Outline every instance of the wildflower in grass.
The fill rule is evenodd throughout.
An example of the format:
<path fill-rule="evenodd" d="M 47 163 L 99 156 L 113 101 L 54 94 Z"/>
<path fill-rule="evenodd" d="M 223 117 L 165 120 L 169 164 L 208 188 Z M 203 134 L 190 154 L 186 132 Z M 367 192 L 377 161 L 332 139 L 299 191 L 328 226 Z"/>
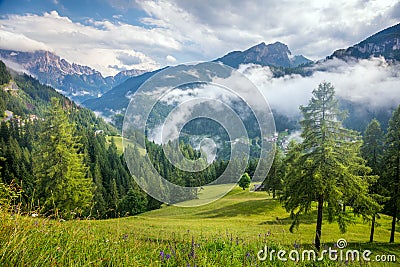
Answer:
<path fill-rule="evenodd" d="M 270 236 L 271 235 L 271 231 L 269 229 L 267 232 L 267 236 Z"/>
<path fill-rule="evenodd" d="M 175 256 L 176 256 L 176 253 L 173 247 L 171 246 L 170 245 L 170 250 L 172 255 Z"/>
<path fill-rule="evenodd" d="M 195 258 L 195 253 L 193 249 L 189 254 L 189 257 Z"/>
<path fill-rule="evenodd" d="M 124 241 L 128 239 L 129 235 L 128 234 L 124 234 L 122 238 Z"/>
<path fill-rule="evenodd" d="M 195 245 L 194 236 L 192 236 L 191 247 L 191 251 L 189 255 L 190 257 L 195 258 Z"/>
<path fill-rule="evenodd" d="M 300 247 L 300 245 L 296 243 L 298 242 L 296 240 L 294 243 L 294 247 L 297 251 Z"/>
<path fill-rule="evenodd" d="M 162 259 L 163 261 L 165 256 L 164 251 L 160 251 L 160 255 L 161 261 Z"/>
<path fill-rule="evenodd" d="M 172 257 L 171 256 L 170 254 L 166 254 L 166 260 L 168 260 Z"/>
<path fill-rule="evenodd" d="M 38 214 L 37 213 L 33 213 L 31 216 L 35 218 L 36 217 L 38 217 Z"/>
<path fill-rule="evenodd" d="M 250 258 L 251 256 L 250 252 L 247 252 L 246 254 L 246 258 Z"/>

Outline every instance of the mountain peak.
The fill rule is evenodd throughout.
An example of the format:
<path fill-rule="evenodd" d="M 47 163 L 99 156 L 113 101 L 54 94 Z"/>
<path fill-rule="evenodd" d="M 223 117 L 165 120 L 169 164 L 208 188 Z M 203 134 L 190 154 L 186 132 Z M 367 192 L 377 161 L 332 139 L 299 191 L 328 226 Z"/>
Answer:
<path fill-rule="evenodd" d="M 327 57 L 328 60 L 334 57 L 346 60 L 350 58 L 366 59 L 372 57 L 377 57 L 381 56 L 390 61 L 400 61 L 400 23 L 376 33 L 364 40 L 355 45 L 350 47 L 346 49 L 340 49 L 335 51 L 332 55 Z"/>
<path fill-rule="evenodd" d="M 109 90 L 118 84 L 123 82 L 130 77 L 142 74 L 144 70 L 135 70 L 123 71 L 113 77 L 103 77 L 101 73 L 93 68 L 75 63 L 71 63 L 50 51 L 39 50 L 32 52 L 26 52 L 0 49 L 0 59 L 8 63 L 12 63 L 22 70 L 35 76 L 41 83 L 48 84 L 61 91 L 67 96 L 77 102 L 81 102 L 90 98 L 95 98 Z"/>
<path fill-rule="evenodd" d="M 284 67 L 285 68 L 294 67 L 311 61 L 302 56 L 291 56 L 291 52 L 286 44 L 277 41 L 277 42 L 270 44 L 266 44 L 263 42 L 251 47 L 244 51 L 236 51 L 229 53 L 223 57 L 217 59 L 214 61 L 218 61 L 230 66 L 236 68 L 241 64 L 247 64 L 251 63 L 260 65 L 265 66 Z"/>

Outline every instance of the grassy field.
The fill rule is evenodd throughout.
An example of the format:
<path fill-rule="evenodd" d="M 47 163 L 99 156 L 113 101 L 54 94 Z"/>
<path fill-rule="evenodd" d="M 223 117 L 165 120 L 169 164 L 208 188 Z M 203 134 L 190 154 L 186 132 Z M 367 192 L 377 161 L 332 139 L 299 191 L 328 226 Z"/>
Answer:
<path fill-rule="evenodd" d="M 121 136 L 107 136 L 106 139 L 109 145 L 111 143 L 111 139 L 114 139 L 115 144 L 117 148 L 118 152 L 122 154 L 124 149 L 123 148 L 123 141 L 122 143 L 123 137 Z M 124 141 L 126 144 L 134 146 L 135 144 L 134 142 L 130 140 L 125 138 Z M 139 151 L 140 152 L 142 156 L 146 153 L 145 149 L 138 147 Z"/>
<path fill-rule="evenodd" d="M 43 218 L 37 218 L 1 212 L 0 246 L 0 266 L 215 266 L 380 266 L 395 266 L 396 263 L 386 263 L 342 262 L 325 260 L 321 262 L 290 262 L 286 263 L 276 260 L 259 261 L 256 253 L 266 245 L 271 249 L 302 250 L 312 248 L 315 228 L 315 213 L 309 215 L 293 234 L 288 231 L 291 221 L 278 201 L 272 199 L 264 192 L 254 192 L 244 191 L 237 187 L 224 197 L 213 203 L 203 206 L 186 208 L 171 206 L 165 206 L 159 209 L 136 216 L 109 220 L 98 220 L 60 221 Z M 383 254 L 394 254 L 400 263 L 400 243 L 388 244 L 391 219 L 383 214 L 379 220 L 380 226 L 376 228 L 375 243 L 369 245 L 369 224 L 363 222 L 361 218 L 356 218 L 354 224 L 349 226 L 347 233 L 341 234 L 336 224 L 324 223 L 322 237 L 324 246 L 333 248 L 336 241 L 340 238 L 347 239 L 348 248 L 361 250 L 370 249 L 374 255 Z M 396 240 L 400 239 L 397 233 Z"/>

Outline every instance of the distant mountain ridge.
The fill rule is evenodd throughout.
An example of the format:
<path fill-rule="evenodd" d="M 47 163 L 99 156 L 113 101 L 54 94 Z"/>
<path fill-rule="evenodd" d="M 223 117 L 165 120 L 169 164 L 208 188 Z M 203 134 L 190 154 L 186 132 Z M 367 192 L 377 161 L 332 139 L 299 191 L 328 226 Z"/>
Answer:
<path fill-rule="evenodd" d="M 264 66 L 269 66 L 274 68 L 273 72 L 275 76 L 285 75 L 285 68 L 292 68 L 300 66 L 302 64 L 312 63 L 312 61 L 302 56 L 292 56 L 288 46 L 279 42 L 267 45 L 263 42 L 244 51 L 235 51 L 213 61 L 216 62 L 221 62 L 234 68 L 238 68 L 240 64 L 256 64 Z M 157 70 L 152 72 L 148 72 L 141 75 L 129 78 L 124 82 L 118 85 L 100 97 L 95 99 L 89 99 L 83 102 L 83 105 L 95 111 L 101 112 L 102 116 L 110 116 L 116 113 L 123 113 L 128 105 L 129 103 L 129 95 L 135 92 L 142 84 L 145 81 L 160 70 Z M 182 66 L 182 70 L 186 67 Z"/>
<path fill-rule="evenodd" d="M 263 66 L 268 66 L 288 68 L 297 67 L 302 64 L 312 63 L 312 61 L 308 59 L 301 55 L 297 55 L 293 56 L 287 45 L 280 42 L 275 42 L 275 43 L 267 45 L 263 42 L 243 51 L 235 51 L 231 52 L 224 56 L 215 60 L 217 62 L 221 62 L 234 68 L 238 68 L 240 64 L 257 64 Z"/>
<path fill-rule="evenodd" d="M 331 56 L 327 57 L 327 59 L 331 59 L 335 57 L 341 59 L 346 60 L 351 58 L 364 59 L 372 57 L 377 57 L 382 56 L 388 61 L 400 61 L 400 23 L 398 24 L 383 30 L 371 36 L 357 44 L 350 47 L 346 49 L 340 49 L 335 51 Z"/>
<path fill-rule="evenodd" d="M 55 88 L 62 91 L 65 95 L 78 102 L 82 102 L 87 99 L 95 98 L 109 90 L 115 86 L 123 82 L 128 78 L 134 76 L 139 75 L 145 72 L 144 70 L 131 70 L 123 71 L 114 76 L 105 77 L 98 71 L 90 67 L 68 62 L 52 52 L 46 51 L 25 52 L 9 50 L 0 50 L 0 58 L 6 62 L 11 62 L 17 65 L 37 78 L 42 83 L 50 85 Z"/>
<path fill-rule="evenodd" d="M 83 102 L 84 106 L 92 110 L 101 112 L 103 116 L 108 116 L 125 111 L 125 110 L 128 105 L 130 100 L 129 95 L 135 93 L 138 88 L 148 79 L 156 73 L 163 69 L 159 69 L 152 72 L 146 72 L 140 75 L 129 78 L 124 82 L 123 82 L 107 92 L 100 97 L 95 99 L 89 99 Z"/>

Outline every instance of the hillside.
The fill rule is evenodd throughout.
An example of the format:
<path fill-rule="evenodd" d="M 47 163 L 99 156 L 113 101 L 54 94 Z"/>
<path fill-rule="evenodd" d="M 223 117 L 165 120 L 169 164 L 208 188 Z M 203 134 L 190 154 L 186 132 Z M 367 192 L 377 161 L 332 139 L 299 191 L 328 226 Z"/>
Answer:
<path fill-rule="evenodd" d="M 107 136 L 117 135 L 117 130 L 88 109 L 79 106 L 50 87 L 42 84 L 36 79 L 26 75 L 10 74 L 3 62 L 0 61 L 0 80 L 4 83 L 0 85 L 0 108 L 1 114 L 0 137 L 0 185 L 16 186 L 22 190 L 21 197 L 20 209 L 25 211 L 34 207 L 43 206 L 43 200 L 51 194 L 46 194 L 39 199 L 37 191 L 40 187 L 38 180 L 40 175 L 46 177 L 45 181 L 52 182 L 65 176 L 65 166 L 61 172 L 53 173 L 46 168 L 40 173 L 37 168 L 42 165 L 35 161 L 44 154 L 58 152 L 51 157 L 55 162 L 49 169 L 56 168 L 57 163 L 65 162 L 69 154 L 75 154 L 82 161 L 84 178 L 89 181 L 87 187 L 75 188 L 74 192 L 84 189 L 89 189 L 93 195 L 89 200 L 93 207 L 81 209 L 86 216 L 93 211 L 93 217 L 100 218 L 108 218 L 127 213 L 133 214 L 159 207 L 159 203 L 146 196 L 134 183 L 130 175 L 123 157 L 119 151 L 113 139 Z M 75 150 L 66 155 L 62 155 L 66 150 L 58 151 L 59 147 L 67 142 L 71 143 Z M 45 144 L 54 148 L 45 153 L 38 153 L 38 149 Z M 73 212 L 65 217 L 81 216 L 82 213 Z M 129 197 L 136 197 L 137 201 L 128 201 Z M 42 135 L 51 133 L 47 138 L 43 139 Z M 54 143 L 62 140 L 58 146 L 54 147 Z M 60 109 L 56 109 L 54 103 L 58 103 Z M 67 190 L 65 180 L 62 189 Z M 43 209 L 43 213 L 52 213 Z M 58 120 L 59 125 L 55 126 Z"/>
<path fill-rule="evenodd" d="M 29 218 L 17 214 L 12 222 L 8 214 L 0 213 L 0 219 L 7 224 L 0 231 L 0 255 L 0 264 L 11 265 L 15 263 L 28 262 L 32 265 L 46 265 L 56 262 L 61 265 L 67 265 L 71 263 L 82 265 L 151 266 L 272 266 L 309 266 L 310 262 L 296 263 L 290 261 L 283 263 L 275 259 L 272 263 L 268 260 L 262 261 L 257 260 L 257 252 L 266 245 L 272 249 L 297 249 L 302 250 L 311 248 L 312 244 L 315 216 L 302 218 L 303 224 L 293 233 L 288 232 L 291 220 L 278 201 L 270 198 L 263 192 L 253 193 L 236 188 L 225 197 L 209 205 L 190 208 L 180 208 L 166 205 L 160 209 L 132 217 L 100 221 L 91 220 L 60 222 L 39 218 Z M 340 233 L 337 225 L 325 223 L 323 241 L 325 245 L 334 248 L 333 243 L 341 237 L 347 240 L 349 249 L 370 250 L 376 255 L 380 254 L 387 255 L 392 254 L 400 257 L 399 245 L 384 243 L 389 234 L 390 218 L 383 214 L 379 221 L 380 226 L 376 230 L 376 242 L 372 245 L 368 243 L 369 225 L 358 218 L 345 234 Z M 327 260 L 313 266 L 338 266 L 339 262 L 331 262 Z M 359 266 L 358 262 L 353 264 L 349 261 L 346 266 Z M 396 266 L 388 263 L 376 266 Z M 9 230 L 14 232 L 10 239 Z M 15 227 L 14 221 L 20 225 Z"/>
<path fill-rule="evenodd" d="M 58 99 L 78 112 L 85 114 L 87 121 L 83 122 L 83 126 L 91 127 L 92 132 L 93 131 L 101 130 L 108 134 L 116 134 L 115 128 L 108 124 L 101 118 L 97 117 L 93 112 L 85 108 L 79 106 L 49 86 L 43 85 L 37 80 L 25 74 L 21 75 L 14 73 L 10 81 L 0 86 L 0 113 L 2 118 L 6 110 L 13 113 L 13 119 L 23 120 L 29 118 L 43 118 L 45 111 L 50 104 L 51 97 Z"/>

